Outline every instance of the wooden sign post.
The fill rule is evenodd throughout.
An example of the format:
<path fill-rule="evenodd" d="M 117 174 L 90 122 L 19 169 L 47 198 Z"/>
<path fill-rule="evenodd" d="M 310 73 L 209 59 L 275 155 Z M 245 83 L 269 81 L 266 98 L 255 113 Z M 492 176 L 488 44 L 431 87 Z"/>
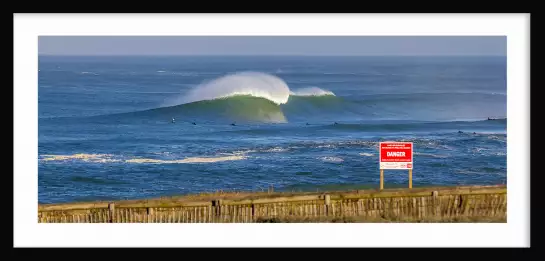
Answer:
<path fill-rule="evenodd" d="M 379 153 L 380 175 L 380 189 L 382 190 L 384 187 L 384 169 L 409 170 L 409 188 L 412 188 L 412 180 L 413 158 L 413 142 L 380 142 L 379 147 L 380 151 Z"/>
<path fill-rule="evenodd" d="M 409 188 L 412 188 L 412 169 L 409 169 Z"/>
<path fill-rule="evenodd" d="M 381 191 L 384 187 L 384 170 L 382 169 L 380 169 L 380 189 Z"/>

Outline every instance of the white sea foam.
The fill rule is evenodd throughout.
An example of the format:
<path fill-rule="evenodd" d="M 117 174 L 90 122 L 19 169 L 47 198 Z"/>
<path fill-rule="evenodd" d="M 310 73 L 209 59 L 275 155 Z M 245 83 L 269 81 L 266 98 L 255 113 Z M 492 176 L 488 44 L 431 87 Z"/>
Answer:
<path fill-rule="evenodd" d="M 482 172 L 467 170 L 458 170 L 455 172 L 462 174 L 482 174 Z"/>
<path fill-rule="evenodd" d="M 427 156 L 427 157 L 440 158 L 446 158 L 449 156 L 444 155 L 440 155 L 436 154 L 426 153 L 414 152 L 414 155 Z"/>
<path fill-rule="evenodd" d="M 319 159 L 326 162 L 343 162 L 344 160 L 342 158 L 338 157 L 320 157 Z"/>
<path fill-rule="evenodd" d="M 297 96 L 335 96 L 335 94 L 333 92 L 321 89 L 317 87 L 307 87 L 309 88 L 304 88 L 291 91 L 290 94 L 290 95 Z"/>
<path fill-rule="evenodd" d="M 326 144 L 324 145 L 319 145 L 315 147 L 317 148 L 335 148 L 337 147 L 336 144 Z"/>
<path fill-rule="evenodd" d="M 201 73 L 189 72 L 178 72 L 166 71 L 158 70 L 160 71 L 156 71 L 156 73 L 159 73 L 163 75 L 168 75 L 185 76 L 196 76 L 200 74 Z"/>
<path fill-rule="evenodd" d="M 78 160 L 88 162 L 104 163 L 109 162 L 117 162 L 120 160 L 116 159 L 112 159 L 113 155 L 109 154 L 89 154 L 79 153 L 81 154 L 65 155 L 42 155 L 42 161 L 57 161 Z"/>
<path fill-rule="evenodd" d="M 124 160 L 114 158 L 114 156 L 110 154 L 75 154 L 73 155 L 41 155 L 43 161 L 61 161 L 76 160 L 85 162 L 98 163 L 120 162 L 131 163 L 144 163 L 165 164 L 198 163 L 211 163 L 225 161 L 229 161 L 246 159 L 248 157 L 244 155 L 217 156 L 215 157 L 190 157 L 183 159 L 178 159 L 170 160 L 162 159 L 140 158 L 132 158 Z"/>
<path fill-rule="evenodd" d="M 286 148 L 279 147 L 275 147 L 273 148 L 262 150 L 262 152 L 283 152 L 289 150 Z"/>
<path fill-rule="evenodd" d="M 359 153 L 359 155 L 364 156 L 371 157 L 375 155 L 371 153 L 370 153 Z"/>
<path fill-rule="evenodd" d="M 471 151 L 471 152 L 476 153 L 481 153 L 485 151 L 488 151 L 488 149 L 479 147 L 474 147 L 476 148 L 472 148 Z"/>
<path fill-rule="evenodd" d="M 238 150 L 234 151 L 231 153 L 224 153 L 224 155 L 247 155 L 245 154 L 256 152 L 256 150 L 249 149 L 247 150 Z"/>
<path fill-rule="evenodd" d="M 248 157 L 239 155 L 237 156 L 231 156 L 209 157 L 191 157 L 183 159 L 173 160 L 150 159 L 148 158 L 139 158 L 126 160 L 125 162 L 130 163 L 141 163 L 164 164 L 172 164 L 195 163 L 211 163 L 225 161 L 229 161 L 246 159 Z"/>

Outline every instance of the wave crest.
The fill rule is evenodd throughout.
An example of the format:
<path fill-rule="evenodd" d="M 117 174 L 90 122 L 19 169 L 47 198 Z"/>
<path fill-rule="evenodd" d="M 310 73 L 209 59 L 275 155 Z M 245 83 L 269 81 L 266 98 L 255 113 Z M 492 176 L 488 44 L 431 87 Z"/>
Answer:
<path fill-rule="evenodd" d="M 212 100 L 229 97 L 247 95 L 266 99 L 272 101 L 278 105 L 287 103 L 290 93 L 288 85 L 281 79 L 275 76 L 269 74 L 257 72 L 240 72 L 221 77 L 199 85 L 193 89 L 178 102 L 185 103 L 189 103 L 206 100 Z"/>

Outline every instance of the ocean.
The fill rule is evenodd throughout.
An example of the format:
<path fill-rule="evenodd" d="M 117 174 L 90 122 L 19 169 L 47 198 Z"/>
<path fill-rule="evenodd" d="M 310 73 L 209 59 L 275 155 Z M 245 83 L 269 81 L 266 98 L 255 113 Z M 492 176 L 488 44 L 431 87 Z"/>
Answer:
<path fill-rule="evenodd" d="M 314 191 L 379 188 L 378 141 L 411 141 L 414 145 L 413 187 L 434 186 L 502 184 L 506 182 L 506 112 L 506 57 L 323 57 L 289 56 L 40 56 L 38 75 L 39 142 L 38 203 L 54 203 L 82 201 L 136 199 L 218 191 L 265 191 L 272 185 L 275 191 Z M 385 170 L 385 188 L 408 187 L 408 170 Z"/>

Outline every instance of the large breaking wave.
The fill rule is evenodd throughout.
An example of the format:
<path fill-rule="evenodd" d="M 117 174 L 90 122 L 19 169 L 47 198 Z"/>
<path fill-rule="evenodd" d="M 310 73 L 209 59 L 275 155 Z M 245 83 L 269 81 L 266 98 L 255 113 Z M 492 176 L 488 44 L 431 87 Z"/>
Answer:
<path fill-rule="evenodd" d="M 201 121 L 205 120 L 216 121 L 226 120 L 231 121 L 248 121 L 281 123 L 288 122 L 281 106 L 290 103 L 305 100 L 309 103 L 316 102 L 321 103 L 316 99 L 331 97 L 335 97 L 335 93 L 315 87 L 310 87 L 293 90 L 290 89 L 285 81 L 273 75 L 257 72 L 240 72 L 220 77 L 196 86 L 185 94 L 165 102 L 162 107 L 141 111 L 121 114 L 125 116 L 150 117 L 163 120 L 169 120 L 170 118 L 195 121 Z"/>
<path fill-rule="evenodd" d="M 199 85 L 191 90 L 187 94 L 163 104 L 167 106 L 172 106 L 210 100 L 216 100 L 229 98 L 239 96 L 248 96 L 258 98 L 262 98 L 278 105 L 285 104 L 289 101 L 290 96 L 314 97 L 323 96 L 336 96 L 333 92 L 321 89 L 317 87 L 308 87 L 295 90 L 291 90 L 285 81 L 280 78 L 273 75 L 259 72 L 241 72 L 230 74 Z"/>

